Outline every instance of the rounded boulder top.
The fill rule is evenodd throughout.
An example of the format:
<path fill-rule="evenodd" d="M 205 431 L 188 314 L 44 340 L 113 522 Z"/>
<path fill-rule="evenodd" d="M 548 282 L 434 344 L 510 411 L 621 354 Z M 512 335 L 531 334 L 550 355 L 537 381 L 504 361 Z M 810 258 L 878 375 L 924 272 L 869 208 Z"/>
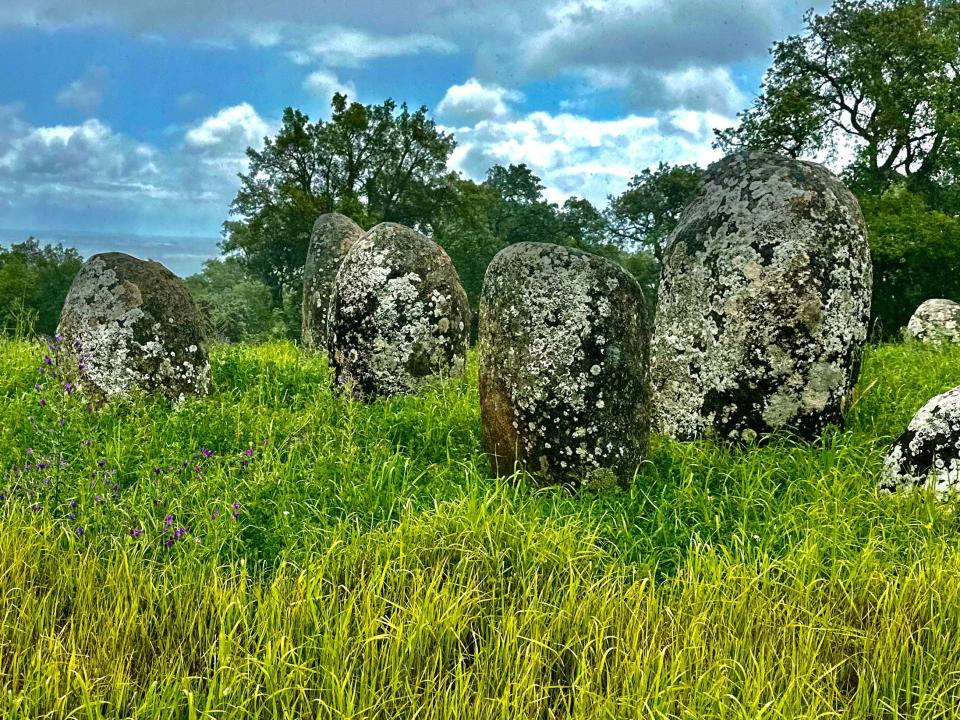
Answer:
<path fill-rule="evenodd" d="M 650 322 L 643 295 L 637 281 L 612 261 L 578 250 L 542 243 L 520 243 L 501 250 L 487 268 L 481 295 L 479 326 L 479 390 L 486 448 L 495 473 L 510 474 L 518 463 L 540 484 L 589 485 L 629 482 L 646 453 L 650 421 L 648 358 Z"/>
<path fill-rule="evenodd" d="M 842 421 L 841 405 L 855 383 L 868 327 L 872 281 L 872 269 L 865 225 L 857 200 L 832 173 L 819 165 L 761 152 L 734 154 L 710 166 L 702 193 L 683 213 L 665 248 L 651 359 L 658 430 L 682 440 L 708 434 L 746 442 L 775 430 L 788 430 L 803 438 L 817 438 L 828 424 Z"/>
<path fill-rule="evenodd" d="M 960 386 L 932 398 L 915 415 L 904 432 L 893 444 L 886 455 L 880 489 L 887 492 L 908 491 L 917 488 L 932 488 L 938 496 L 944 496 L 960 490 Z"/>
<path fill-rule="evenodd" d="M 363 229 L 349 218 L 339 213 L 325 213 L 316 220 L 311 233 L 304 271 L 304 293 L 302 311 L 302 344 L 308 348 L 326 348 L 330 297 L 336 276 L 343 259 L 356 240 L 363 235 Z"/>
<path fill-rule="evenodd" d="M 910 319 L 907 326 L 907 336 L 912 339 L 933 344 L 952 343 L 960 342 L 960 304 L 947 299 L 930 299 L 921 304 Z"/>
<path fill-rule="evenodd" d="M 345 256 L 335 279 L 331 302 L 328 352 L 336 387 L 350 387 L 355 397 L 366 400 L 378 397 L 415 392 L 426 379 L 439 375 L 449 377 L 462 375 L 469 345 L 470 313 L 467 297 L 451 260 L 441 247 L 420 233 L 396 223 L 381 223 L 357 240 Z"/>
<path fill-rule="evenodd" d="M 158 392 L 172 398 L 208 393 L 210 372 L 202 317 L 185 283 L 160 263 L 141 260 L 122 253 L 111 252 L 91 256 L 75 277 L 66 298 L 58 330 L 65 343 L 74 347 L 83 366 L 81 383 L 105 399 L 137 388 L 147 392 Z"/>

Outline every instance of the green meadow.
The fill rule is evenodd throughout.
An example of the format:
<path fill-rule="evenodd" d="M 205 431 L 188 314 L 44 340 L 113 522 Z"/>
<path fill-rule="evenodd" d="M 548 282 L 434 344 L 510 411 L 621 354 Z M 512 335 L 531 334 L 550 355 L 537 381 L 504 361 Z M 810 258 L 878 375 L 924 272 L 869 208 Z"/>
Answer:
<path fill-rule="evenodd" d="M 0 718 L 504 718 L 945 718 L 960 715 L 960 525 L 956 505 L 920 492 L 892 498 L 875 491 L 885 449 L 927 399 L 960 383 L 960 348 L 894 344 L 870 348 L 845 424 L 812 446 L 781 437 L 761 447 L 732 447 L 710 441 L 682 444 L 657 438 L 629 490 L 537 488 L 521 475 L 495 480 L 483 455 L 475 357 L 465 378 L 438 382 L 421 394 L 363 405 L 333 395 L 325 360 L 286 343 L 214 348 L 212 395 L 176 404 L 140 396 L 94 410 L 50 374 L 46 346 L 5 340 L 0 349 L 0 590 Z"/>

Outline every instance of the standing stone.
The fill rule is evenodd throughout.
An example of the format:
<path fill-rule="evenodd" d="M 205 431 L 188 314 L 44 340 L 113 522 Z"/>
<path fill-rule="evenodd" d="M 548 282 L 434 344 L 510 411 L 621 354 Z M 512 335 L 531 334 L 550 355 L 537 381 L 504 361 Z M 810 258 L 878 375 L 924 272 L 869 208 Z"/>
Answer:
<path fill-rule="evenodd" d="M 880 489 L 891 492 L 907 490 L 919 487 L 930 487 L 941 497 L 960 489 L 960 388 L 955 388 L 928 401 L 914 417 L 905 431 L 890 448 L 885 460 Z"/>
<path fill-rule="evenodd" d="M 702 194 L 686 209 L 665 250 L 651 358 L 658 429 L 670 437 L 687 440 L 708 432 L 737 441 L 749 441 L 761 434 L 785 428 L 808 440 L 820 435 L 827 424 L 841 422 L 841 406 L 855 382 L 867 333 L 872 282 L 872 269 L 864 221 L 856 198 L 824 167 L 767 153 L 745 153 L 729 156 L 710 167 Z"/>
<path fill-rule="evenodd" d="M 493 260 L 486 271 L 481 297 L 479 325 L 479 389 L 486 448 L 496 474 L 511 474 L 517 462 L 541 484 L 591 485 L 629 482 L 646 453 L 650 421 L 648 362 L 650 323 L 642 292 L 636 281 L 613 262 L 581 251 L 544 243 L 521 243 L 504 248 Z"/>
<path fill-rule="evenodd" d="M 907 328 L 907 335 L 912 339 L 933 344 L 950 343 L 960 342 L 960 304 L 946 299 L 931 299 L 922 303 L 917 309 L 909 321 Z"/>
<path fill-rule="evenodd" d="M 438 375 L 455 376 L 462 374 L 469 344 L 470 313 L 467 297 L 450 258 L 439 245 L 412 229 L 393 223 L 381 223 L 355 242 L 344 258 L 335 280 L 331 303 L 328 349 L 336 387 L 351 386 L 354 396 L 363 399 L 415 392 L 427 378 Z"/>
<path fill-rule="evenodd" d="M 337 272 L 344 257 L 356 240 L 363 235 L 363 230 L 349 218 L 338 213 L 328 213 L 320 216 L 315 222 L 310 238 L 304 273 L 304 292 L 302 312 L 302 344 L 308 348 L 326 348 L 329 304 L 330 298 Z"/>
<path fill-rule="evenodd" d="M 161 264 L 112 252 L 94 255 L 83 266 L 75 278 L 66 298 L 58 330 L 64 342 L 78 349 L 84 386 L 105 399 L 136 389 L 161 393 L 172 398 L 206 394 L 209 389 L 209 365 L 202 318 L 184 282 Z"/>

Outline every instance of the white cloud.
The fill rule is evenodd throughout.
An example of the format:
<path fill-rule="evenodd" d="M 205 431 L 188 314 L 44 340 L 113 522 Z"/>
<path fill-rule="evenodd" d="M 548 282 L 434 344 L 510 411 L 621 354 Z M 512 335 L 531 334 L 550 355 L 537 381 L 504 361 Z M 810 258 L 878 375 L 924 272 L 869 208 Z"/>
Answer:
<path fill-rule="evenodd" d="M 249 145 L 260 147 L 263 135 L 272 133 L 276 127 L 262 118 L 247 102 L 224 109 L 195 123 L 174 146 L 164 150 L 117 132 L 96 117 L 76 125 L 32 126 L 22 120 L 19 106 L 0 107 L 0 227 L 62 227 L 77 230 L 106 230 L 136 227 L 136 231 L 154 235 L 175 232 L 215 234 L 237 189 L 236 173 L 246 169 L 245 149 Z"/>
<path fill-rule="evenodd" d="M 484 85 L 475 78 L 470 78 L 464 84 L 450 86 L 437 107 L 437 112 L 442 119 L 457 124 L 473 124 L 482 120 L 506 116 L 509 112 L 508 102 L 520 101 L 523 97 L 521 93 L 495 85 Z"/>
<path fill-rule="evenodd" d="M 137 143 L 114 132 L 98 119 L 91 119 L 80 125 L 70 126 L 66 125 L 25 128 L 21 136 L 13 140 L 7 150 L 0 158 L 0 173 L 19 183 L 67 187 L 73 184 L 86 184 L 92 192 L 140 190 L 150 190 L 159 176 L 155 151 L 147 144 Z"/>
<path fill-rule="evenodd" d="M 184 138 L 185 145 L 189 148 L 209 155 L 242 154 L 248 146 L 259 145 L 262 139 L 270 131 L 270 126 L 249 103 L 243 103 L 224 108 L 214 115 L 208 117 L 187 131 Z"/>
<path fill-rule="evenodd" d="M 659 117 L 632 115 L 613 120 L 596 120 L 570 113 L 552 114 L 544 112 L 533 112 L 523 117 L 501 121 L 484 120 L 471 127 L 457 130 L 458 145 L 451 163 L 470 177 L 481 179 L 492 164 L 526 163 L 545 182 L 547 198 L 559 203 L 570 195 L 584 197 L 597 204 L 604 205 L 607 195 L 621 192 L 633 175 L 664 160 L 679 163 L 708 164 L 721 155 L 711 147 L 713 126 L 726 127 L 731 120 L 721 116 L 690 111 L 684 111 L 676 115 Z"/>
<path fill-rule="evenodd" d="M 61 104 L 73 108 L 85 114 L 91 114 L 97 109 L 102 101 L 105 89 L 107 74 L 107 68 L 98 64 L 88 68 L 84 75 L 72 82 L 60 91 L 55 99 Z"/>
<path fill-rule="evenodd" d="M 456 46 L 448 40 L 432 35 L 418 33 L 403 35 L 375 35 L 359 29 L 339 27 L 325 27 L 300 40 L 295 33 L 289 32 L 288 43 L 297 46 L 294 52 L 314 60 L 327 67 L 360 67 L 375 59 L 415 55 L 425 52 L 434 53 L 451 53 L 456 51 Z"/>
<path fill-rule="evenodd" d="M 338 78 L 336 74 L 328 70 L 317 70 L 308 75 L 303 84 L 304 88 L 313 95 L 328 103 L 335 93 L 341 93 L 352 98 L 356 98 L 356 90 L 352 83 L 348 82 L 344 83 Z"/>

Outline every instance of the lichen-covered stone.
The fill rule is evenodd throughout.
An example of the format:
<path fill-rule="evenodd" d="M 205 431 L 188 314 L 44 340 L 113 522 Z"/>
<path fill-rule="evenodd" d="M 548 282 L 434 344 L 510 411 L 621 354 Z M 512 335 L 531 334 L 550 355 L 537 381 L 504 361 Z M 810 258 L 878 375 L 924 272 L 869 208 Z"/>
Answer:
<path fill-rule="evenodd" d="M 767 153 L 734 154 L 711 166 L 702 193 L 685 211 L 665 250 L 651 358 L 657 426 L 662 433 L 683 440 L 709 433 L 738 441 L 749 441 L 771 431 L 787 428 L 803 438 L 815 438 L 829 424 L 841 421 L 841 405 L 855 383 L 867 334 L 872 281 L 872 269 L 864 221 L 856 198 L 824 167 Z"/>
<path fill-rule="evenodd" d="M 931 299 L 922 303 L 917 309 L 909 321 L 907 328 L 907 335 L 912 339 L 933 344 L 952 343 L 960 342 L 960 304 L 946 299 Z"/>
<path fill-rule="evenodd" d="M 162 265 L 153 261 L 144 261 L 122 253 L 102 253 L 90 258 L 75 277 L 65 301 L 58 330 L 64 342 L 78 349 L 79 359 L 84 366 L 81 377 L 85 389 L 102 398 L 124 394 L 134 389 L 161 393 L 172 398 L 206 394 L 209 389 L 209 363 L 201 315 L 184 282 Z"/>
<path fill-rule="evenodd" d="M 338 213 L 328 213 L 320 216 L 315 222 L 310 238 L 303 279 L 304 289 L 302 312 L 302 344 L 308 348 L 326 348 L 329 304 L 334 282 L 342 260 L 357 239 L 363 235 L 363 230 L 349 218 Z"/>
<path fill-rule="evenodd" d="M 335 280 L 331 301 L 328 349 L 336 387 L 350 386 L 355 397 L 366 399 L 415 392 L 426 379 L 436 375 L 455 376 L 462 374 L 469 344 L 470 312 L 467 297 L 451 260 L 440 246 L 416 231 L 394 223 L 381 223 L 355 242 L 344 258 Z"/>
<path fill-rule="evenodd" d="M 891 447 L 885 459 L 883 474 L 879 489 L 891 492 L 909 490 L 921 487 L 932 488 L 939 496 L 945 496 L 960 489 L 960 388 L 955 388 L 928 401 L 913 418 L 905 431 Z"/>
<path fill-rule="evenodd" d="M 642 292 L 636 281 L 615 263 L 582 251 L 541 243 L 519 243 L 499 252 L 487 269 L 481 295 L 479 325 L 479 389 L 486 448 L 496 474 L 511 474 L 518 462 L 540 483 L 577 486 L 615 480 L 622 484 L 630 480 L 646 454 L 650 420 L 648 357 L 651 328 Z"/>

